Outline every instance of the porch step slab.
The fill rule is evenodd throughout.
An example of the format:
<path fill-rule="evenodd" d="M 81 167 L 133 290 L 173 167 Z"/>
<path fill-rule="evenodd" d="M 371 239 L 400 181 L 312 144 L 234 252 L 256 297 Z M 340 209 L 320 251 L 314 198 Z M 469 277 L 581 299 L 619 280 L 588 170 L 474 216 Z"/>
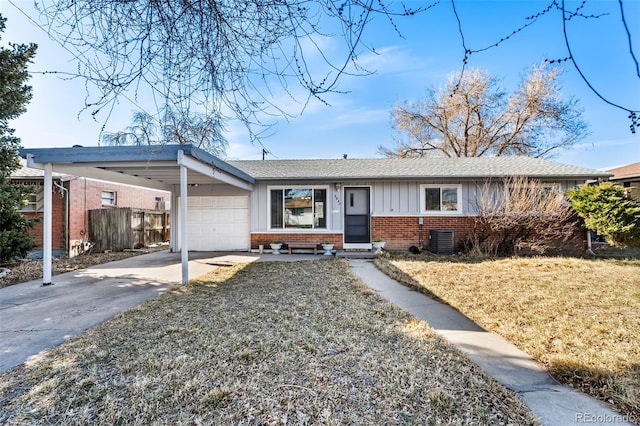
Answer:
<path fill-rule="evenodd" d="M 339 258 L 356 259 L 374 259 L 378 256 L 376 253 L 369 251 L 351 251 L 339 250 L 341 251 L 336 251 L 335 256 Z"/>

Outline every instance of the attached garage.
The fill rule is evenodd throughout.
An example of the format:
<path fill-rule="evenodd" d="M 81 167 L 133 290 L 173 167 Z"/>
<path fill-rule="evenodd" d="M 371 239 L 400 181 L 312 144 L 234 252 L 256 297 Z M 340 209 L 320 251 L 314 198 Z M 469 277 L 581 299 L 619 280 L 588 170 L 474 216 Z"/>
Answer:
<path fill-rule="evenodd" d="M 248 251 L 250 247 L 249 208 L 249 200 L 248 196 L 191 196 L 187 197 L 188 213 L 188 244 L 189 250 L 196 251 Z"/>

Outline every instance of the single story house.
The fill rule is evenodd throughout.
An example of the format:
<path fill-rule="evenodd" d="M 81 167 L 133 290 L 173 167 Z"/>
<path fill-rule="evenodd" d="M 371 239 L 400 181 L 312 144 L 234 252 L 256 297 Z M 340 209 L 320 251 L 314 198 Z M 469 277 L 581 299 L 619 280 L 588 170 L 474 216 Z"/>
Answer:
<path fill-rule="evenodd" d="M 89 214 L 91 210 L 127 207 L 144 210 L 169 210 L 170 192 L 88 178 L 60 173 L 52 173 L 52 250 L 62 254 L 66 253 L 71 257 L 83 252 L 83 244 L 89 241 Z M 22 214 L 31 218 L 44 218 L 44 170 L 27 167 L 25 160 L 22 167 L 11 174 L 11 182 L 34 187 L 34 191 L 20 208 Z M 36 249 L 43 249 L 43 222 L 39 221 L 31 232 L 37 244 Z"/>
<path fill-rule="evenodd" d="M 371 249 L 374 237 L 380 237 L 386 241 L 388 250 L 404 250 L 426 238 L 431 229 L 451 229 L 458 241 L 471 228 L 480 192 L 487 180 L 515 176 L 528 176 L 565 189 L 581 185 L 590 180 L 606 178 L 609 173 L 533 158 L 521 157 L 387 159 L 349 159 L 224 161 L 190 145 L 166 145 L 141 147 L 91 147 L 23 149 L 20 154 L 27 159 L 30 167 L 42 168 L 49 177 L 53 171 L 164 190 L 171 192 L 171 250 L 183 252 L 183 280 L 186 284 L 188 250 L 204 251 L 255 250 L 261 245 L 266 247 L 273 240 L 304 242 L 333 242 L 336 249 Z"/>
<path fill-rule="evenodd" d="M 636 162 L 628 165 L 622 166 L 607 170 L 607 172 L 613 175 L 608 180 L 619 185 L 627 189 L 630 197 L 640 202 L 640 162 Z"/>

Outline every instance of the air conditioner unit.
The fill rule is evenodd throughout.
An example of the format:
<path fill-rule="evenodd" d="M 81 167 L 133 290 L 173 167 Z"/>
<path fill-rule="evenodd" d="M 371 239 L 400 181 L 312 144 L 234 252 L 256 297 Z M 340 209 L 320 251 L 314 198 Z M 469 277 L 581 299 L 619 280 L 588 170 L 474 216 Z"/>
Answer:
<path fill-rule="evenodd" d="M 429 249 L 432 253 L 439 254 L 454 254 L 454 234 L 453 230 L 439 229 L 430 230 L 429 241 Z"/>

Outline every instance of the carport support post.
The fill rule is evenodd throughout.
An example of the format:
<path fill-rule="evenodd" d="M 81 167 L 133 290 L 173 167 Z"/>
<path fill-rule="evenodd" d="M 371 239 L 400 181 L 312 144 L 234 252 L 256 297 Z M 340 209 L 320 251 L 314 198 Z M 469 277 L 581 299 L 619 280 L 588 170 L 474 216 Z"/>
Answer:
<path fill-rule="evenodd" d="M 187 216 L 187 168 L 181 161 L 184 154 L 183 151 L 178 151 L 178 162 L 180 165 L 180 228 L 182 275 L 182 284 L 188 284 L 188 259 Z"/>
<path fill-rule="evenodd" d="M 43 230 L 43 286 L 47 286 L 52 284 L 51 274 L 52 275 L 52 163 L 44 163 L 44 207 Z"/>

